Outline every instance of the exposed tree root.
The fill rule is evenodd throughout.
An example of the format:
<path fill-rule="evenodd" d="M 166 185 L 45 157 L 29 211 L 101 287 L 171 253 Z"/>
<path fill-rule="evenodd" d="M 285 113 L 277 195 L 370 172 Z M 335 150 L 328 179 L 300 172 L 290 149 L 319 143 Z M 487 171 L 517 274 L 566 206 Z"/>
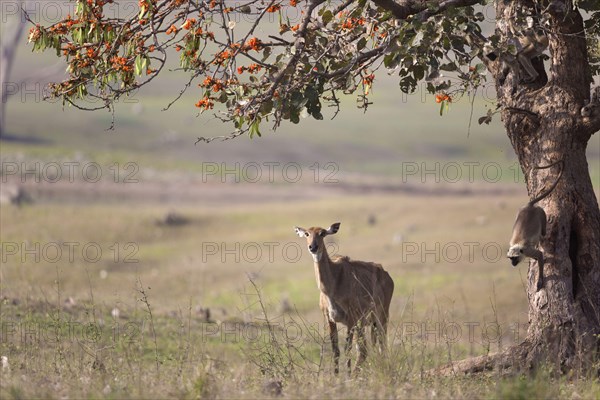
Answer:
<path fill-rule="evenodd" d="M 448 365 L 429 371 L 429 375 L 444 376 L 469 375 L 470 374 L 482 373 L 490 371 L 496 371 L 502 374 L 509 374 L 528 369 L 531 367 L 531 358 L 533 346 L 527 341 L 509 348 L 500 353 L 470 358 L 454 362 Z"/>

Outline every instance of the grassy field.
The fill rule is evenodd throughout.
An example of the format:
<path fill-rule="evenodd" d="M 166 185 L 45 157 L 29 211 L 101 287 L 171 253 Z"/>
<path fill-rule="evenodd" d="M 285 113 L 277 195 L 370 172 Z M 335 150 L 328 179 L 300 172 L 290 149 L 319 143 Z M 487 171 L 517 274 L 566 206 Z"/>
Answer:
<path fill-rule="evenodd" d="M 463 99 L 441 118 L 432 96 L 401 96 L 393 77 L 377 74 L 372 106 L 365 115 L 355 110 L 352 98 L 344 98 L 344 107 L 336 119 L 283 125 L 276 133 L 265 128 L 264 138 L 194 146 L 196 137 L 227 134 L 232 128 L 207 115 L 195 117 L 196 92 L 190 92 L 168 111 L 160 111 L 176 94 L 183 77 L 173 73 L 117 107 L 115 131 L 105 131 L 110 125 L 109 113 L 84 113 L 41 101 L 41 88 L 35 95 L 24 90 L 10 99 L 7 125 L 10 137 L 0 142 L 2 194 L 21 189 L 32 202 L 1 205 L 0 316 L 0 395 L 2 399 L 49 398 L 360 398 L 600 398 L 599 378 L 575 375 L 555 378 L 550 364 L 530 375 L 503 376 L 496 372 L 469 377 L 441 377 L 432 372 L 435 368 L 466 357 L 497 352 L 524 339 L 527 329 L 526 264 L 513 269 L 504 257 L 516 209 L 527 201 L 525 186 L 513 152 L 498 120 L 489 126 L 474 125 L 467 136 L 469 106 Z M 395 281 L 386 356 L 371 352 L 360 374 L 334 376 L 329 344 L 325 336 L 312 263 L 303 240 L 294 235 L 293 226 L 326 225 L 341 221 L 340 233 L 330 238 L 330 252 L 381 263 Z M 50 65 L 54 57 L 33 55 L 24 47 L 19 54 L 15 81 L 34 75 L 40 60 Z M 600 189 L 600 137 L 596 134 L 589 146 L 588 159 L 595 189 Z M 485 113 L 487 101 L 477 99 L 474 120 Z"/>
<path fill-rule="evenodd" d="M 545 384 L 552 369 L 539 371 L 537 377 L 484 375 L 474 378 L 441 378 L 426 372 L 463 357 L 496 352 L 524 338 L 527 328 L 526 267 L 511 269 L 502 256 L 513 213 L 523 199 L 513 193 L 469 195 L 352 194 L 321 188 L 317 199 L 282 201 L 278 189 L 262 184 L 263 204 L 229 202 L 225 198 L 221 204 L 163 204 L 149 196 L 145 202 L 129 194 L 116 205 L 99 198 L 87 203 L 55 201 L 51 192 L 39 191 L 37 204 L 2 207 L 2 336 L 0 351 L 8 366 L 2 369 L 2 398 L 60 397 L 151 398 L 180 397 L 254 398 L 276 396 L 281 386 L 284 397 L 337 398 L 438 398 L 552 397 L 560 393 L 567 397 L 598 398 L 598 380 L 571 377 Z M 340 232 L 332 238 L 330 252 L 381 262 L 395 280 L 389 337 L 391 353 L 385 357 L 373 353 L 360 376 L 334 378 L 310 258 L 303 241 L 294 235 L 292 225 L 326 224 L 342 220 Z M 186 221 L 180 225 L 164 224 L 170 211 Z M 239 184 L 236 190 L 249 193 L 257 185 Z M 302 192 L 306 188 L 289 185 L 284 192 Z M 428 210 L 446 208 L 443 215 Z"/>

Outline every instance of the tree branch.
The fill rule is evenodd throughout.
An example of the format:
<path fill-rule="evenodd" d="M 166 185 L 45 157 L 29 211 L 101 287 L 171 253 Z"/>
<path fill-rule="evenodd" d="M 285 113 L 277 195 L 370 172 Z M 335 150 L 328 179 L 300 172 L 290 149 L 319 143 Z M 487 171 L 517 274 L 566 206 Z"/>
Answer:
<path fill-rule="evenodd" d="M 482 0 L 442 0 L 438 1 L 435 7 L 428 8 L 428 4 L 433 2 L 429 2 L 410 0 L 399 3 L 392 0 L 373 0 L 374 3 L 385 10 L 392 12 L 395 18 L 404 20 L 411 16 L 418 14 L 418 19 L 424 21 L 431 17 L 442 13 L 451 7 L 462 7 L 471 6 L 480 3 Z"/>
<path fill-rule="evenodd" d="M 583 119 L 582 126 L 585 132 L 589 132 L 590 136 L 599 131 L 600 131 L 600 106 L 596 113 L 589 117 L 584 117 Z"/>

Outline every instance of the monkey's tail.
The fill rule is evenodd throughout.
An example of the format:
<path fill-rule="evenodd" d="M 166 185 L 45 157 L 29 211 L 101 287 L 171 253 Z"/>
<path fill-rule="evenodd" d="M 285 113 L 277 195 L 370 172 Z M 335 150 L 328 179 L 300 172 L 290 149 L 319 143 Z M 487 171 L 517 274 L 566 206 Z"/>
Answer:
<path fill-rule="evenodd" d="M 561 178 L 564 168 L 564 159 L 560 160 L 546 166 L 536 166 L 531 170 L 540 169 L 545 169 L 550 168 L 560 163 L 560 169 L 558 177 L 549 189 L 544 192 L 542 188 L 542 193 L 529 202 L 530 206 L 540 201 L 545 198 L 554 190 Z"/>

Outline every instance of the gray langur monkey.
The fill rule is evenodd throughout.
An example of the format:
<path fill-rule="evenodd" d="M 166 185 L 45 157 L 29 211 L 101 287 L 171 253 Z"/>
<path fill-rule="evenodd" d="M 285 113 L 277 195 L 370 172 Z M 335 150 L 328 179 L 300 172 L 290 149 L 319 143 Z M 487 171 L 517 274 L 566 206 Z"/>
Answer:
<path fill-rule="evenodd" d="M 513 267 L 517 266 L 525 257 L 534 258 L 537 262 L 539 267 L 538 274 L 537 291 L 543 287 L 543 272 L 544 260 L 543 253 L 537 247 L 541 239 L 546 233 L 547 216 L 543 209 L 535 204 L 549 195 L 554 189 L 560 180 L 564 169 L 564 159 L 543 167 L 536 167 L 533 169 L 545 169 L 561 163 L 561 168 L 558 177 L 551 187 L 532 200 L 525 206 L 519 210 L 513 228 L 513 232 L 510 241 L 507 256 L 511 261 Z"/>
<path fill-rule="evenodd" d="M 530 28 L 524 32 L 523 36 L 519 37 L 518 40 L 521 48 L 517 53 L 517 58 L 520 64 L 525 70 L 530 77 L 523 78 L 524 83 L 529 83 L 533 82 L 538 78 L 539 74 L 533 66 L 531 60 L 536 57 L 540 56 L 549 47 L 549 41 L 548 37 L 543 30 Z"/>
<path fill-rule="evenodd" d="M 547 35 L 541 27 L 535 27 L 534 20 L 532 17 L 526 17 L 527 27 L 523 30 L 517 29 L 512 19 L 508 18 L 508 34 L 510 37 L 507 43 L 514 46 L 516 50 L 516 54 L 504 53 L 499 55 L 494 51 L 486 51 L 486 57 L 494 62 L 499 56 L 502 63 L 502 75 L 501 82 L 505 80 L 509 72 L 512 72 L 515 77 L 515 84 L 521 82 L 532 83 L 540 76 L 532 64 L 532 59 L 542 55 L 549 45 L 549 40 Z M 523 76 L 521 69 L 525 71 L 527 76 Z"/>

